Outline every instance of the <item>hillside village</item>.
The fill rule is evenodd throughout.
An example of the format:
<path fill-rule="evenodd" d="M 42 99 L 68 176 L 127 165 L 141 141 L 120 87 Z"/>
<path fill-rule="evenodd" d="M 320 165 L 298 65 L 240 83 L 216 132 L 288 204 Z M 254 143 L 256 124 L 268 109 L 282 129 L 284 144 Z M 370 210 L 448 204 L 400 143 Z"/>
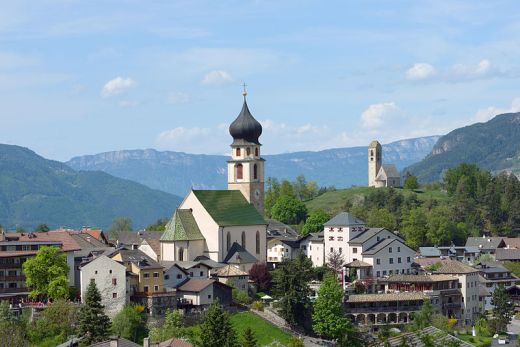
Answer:
<path fill-rule="evenodd" d="M 59 250 L 66 261 L 66 282 L 71 294 L 70 305 L 85 305 L 90 292 L 95 291 L 107 317 L 114 320 L 129 304 L 138 305 L 142 316 L 160 322 L 175 309 L 189 316 L 205 312 L 217 303 L 231 312 L 251 310 L 258 318 L 298 336 L 307 322 L 301 317 L 292 317 L 279 306 L 290 293 L 277 290 L 272 286 L 290 286 L 286 281 L 290 276 L 281 281 L 275 277 L 292 267 L 316 273 L 304 279 L 303 302 L 320 302 L 321 284 L 332 278 L 332 285 L 341 289 L 341 318 L 366 338 L 376 336 L 390 327 L 399 331 L 415 324 L 427 305 L 432 312 L 450 321 L 450 332 L 474 329 L 475 325 L 482 326 L 495 310 L 495 292 L 504 290 L 512 304 L 520 306 L 520 279 L 503 265 L 520 261 L 520 238 L 489 236 L 468 237 L 465 244 L 411 248 L 400 232 L 380 226 L 371 226 L 348 211 L 338 212 L 315 231 L 302 235 L 291 226 L 264 216 L 264 160 L 261 155 L 262 125 L 251 115 L 244 92 L 243 108 L 228 129 L 233 139 L 228 167 L 228 190 L 191 190 L 174 211 L 163 232 L 147 231 L 120 231 L 112 238 L 101 230 L 93 228 L 51 230 L 43 232 L 0 232 L 0 299 L 8 303 L 12 314 L 19 317 L 29 308 L 33 320 L 54 304 L 50 292 L 26 282 L 25 263 L 52 249 Z M 382 165 L 381 145 L 375 140 L 368 148 L 369 185 L 379 187 L 398 187 L 402 185 L 400 176 L 393 165 Z M 166 342 L 146 336 L 143 341 L 145 346 L 192 346 L 187 336 L 169 336 Z M 93 346 L 138 346 L 134 343 L 116 336 L 104 344 L 89 344 Z M 322 333 L 314 334 L 306 329 L 306 334 L 330 343 L 341 341 L 339 336 Z M 85 345 L 81 336 L 75 336 L 60 346 Z M 417 327 L 434 336 L 439 330 L 429 324 Z M 449 340 L 463 345 L 467 343 L 447 334 Z M 305 344 L 313 344 L 310 336 Z M 412 333 L 407 338 L 418 338 Z"/>

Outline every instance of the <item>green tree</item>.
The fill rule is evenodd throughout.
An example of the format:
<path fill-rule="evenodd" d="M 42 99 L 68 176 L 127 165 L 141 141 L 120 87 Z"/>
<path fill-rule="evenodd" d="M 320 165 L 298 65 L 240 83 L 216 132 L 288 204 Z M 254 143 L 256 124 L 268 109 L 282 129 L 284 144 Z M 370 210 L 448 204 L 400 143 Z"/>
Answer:
<path fill-rule="evenodd" d="M 371 227 L 382 227 L 388 230 L 392 231 L 396 230 L 397 225 L 396 220 L 392 213 L 385 208 L 375 208 L 369 211 L 367 222 L 367 225 Z"/>
<path fill-rule="evenodd" d="M 118 217 L 113 220 L 111 225 L 108 230 L 108 233 L 111 238 L 117 238 L 117 236 L 120 232 L 125 231 L 131 231 L 133 230 L 132 221 L 130 218 L 126 217 Z"/>
<path fill-rule="evenodd" d="M 405 179 L 404 186 L 405 189 L 413 190 L 419 188 L 419 184 L 416 176 L 412 175 L 407 175 Z"/>
<path fill-rule="evenodd" d="M 295 195 L 294 188 L 292 184 L 292 183 L 287 180 L 282 180 L 281 184 L 280 185 L 280 196 L 286 196 L 295 198 L 296 197 Z"/>
<path fill-rule="evenodd" d="M 244 332 L 241 346 L 244 347 L 257 347 L 258 345 L 257 339 L 256 338 L 253 332 L 250 327 L 247 327 Z"/>
<path fill-rule="evenodd" d="M 430 320 L 434 312 L 433 308 L 429 300 L 425 299 L 422 306 L 420 311 L 414 314 L 412 322 L 410 326 L 412 331 L 416 331 L 421 330 L 432 324 Z"/>
<path fill-rule="evenodd" d="M 166 224 L 170 221 L 166 218 L 159 218 L 155 223 L 148 225 L 145 229 L 145 230 L 150 231 L 164 231 Z"/>
<path fill-rule="evenodd" d="M 272 218 L 280 221 L 287 224 L 298 224 L 306 219 L 307 215 L 307 209 L 304 203 L 293 197 L 289 196 L 283 195 L 277 201 L 274 205 L 271 210 L 271 214 Z"/>
<path fill-rule="evenodd" d="M 343 307 L 343 291 L 337 280 L 336 276 L 331 273 L 327 273 L 324 278 L 321 284 L 318 292 L 318 296 L 314 305 L 313 317 L 313 329 L 318 335 L 333 339 L 338 339 L 344 336 L 349 327 L 349 320 L 344 316 Z"/>
<path fill-rule="evenodd" d="M 22 266 L 26 279 L 26 285 L 31 289 L 30 297 L 34 298 L 41 296 L 52 299 L 67 298 L 69 293 L 69 283 L 68 279 L 69 267 L 67 264 L 66 255 L 59 248 L 43 246 L 37 253 L 35 257 L 29 258 Z"/>
<path fill-rule="evenodd" d="M 38 319 L 31 322 L 27 331 L 31 342 L 36 344 L 42 341 L 50 339 L 53 341 L 65 342 L 70 335 L 73 335 L 78 316 L 78 309 L 65 300 L 61 299 L 56 301 L 43 310 Z"/>
<path fill-rule="evenodd" d="M 430 244 L 441 246 L 450 244 L 454 242 L 456 238 L 458 229 L 451 216 L 451 209 L 446 205 L 439 205 L 432 209 L 427 216 L 427 232 L 426 234 Z"/>
<path fill-rule="evenodd" d="M 130 305 L 125 305 L 122 310 L 115 315 L 112 321 L 112 329 L 113 333 L 119 336 L 132 341 L 137 342 L 144 329 L 143 321 L 138 309 L 134 306 Z"/>
<path fill-rule="evenodd" d="M 184 337 L 186 333 L 186 330 L 184 326 L 183 319 L 182 311 L 178 310 L 172 310 L 168 309 L 165 316 L 165 320 L 163 325 L 159 327 L 155 327 L 150 330 L 150 338 L 152 342 L 161 342 L 169 339 L 173 337 Z"/>
<path fill-rule="evenodd" d="M 310 317 L 310 309 L 311 307 L 309 297 L 311 293 L 308 284 L 312 274 L 312 261 L 308 258 L 303 253 L 299 253 L 296 259 L 283 261 L 275 272 L 273 278 L 275 295 L 281 298 L 279 302 L 279 311 L 282 317 L 291 325 L 295 325 L 304 326 L 308 321 Z"/>
<path fill-rule="evenodd" d="M 493 325 L 495 329 L 495 333 L 503 332 L 507 331 L 507 325 L 510 324 L 514 313 L 514 305 L 511 304 L 511 300 L 504 286 L 501 285 L 496 288 L 493 293 L 491 302 L 493 306 L 492 312 L 493 320 Z"/>
<path fill-rule="evenodd" d="M 9 347 L 14 346 L 21 347 L 25 347 L 29 345 L 28 342 L 23 324 L 17 322 L 11 321 L 0 321 L 0 347 Z"/>
<path fill-rule="evenodd" d="M 50 231 L 50 228 L 45 224 L 40 224 L 35 227 L 34 232 L 46 232 Z"/>
<path fill-rule="evenodd" d="M 305 223 L 302 231 L 302 235 L 306 235 L 312 232 L 319 232 L 323 230 L 323 224 L 330 219 L 330 215 L 321 209 L 314 210 L 316 211 L 311 212 Z"/>
<path fill-rule="evenodd" d="M 407 245 L 415 249 L 422 246 L 426 243 L 426 236 L 427 219 L 425 214 L 422 208 L 413 208 L 405 215 L 403 215 L 403 218 L 401 231 L 405 238 L 405 241 Z"/>
<path fill-rule="evenodd" d="M 271 218 L 271 210 L 274 205 L 278 199 L 280 195 L 280 184 L 277 179 L 272 177 L 268 177 L 266 184 L 266 191 L 264 197 L 264 209 L 267 217 Z"/>
<path fill-rule="evenodd" d="M 236 333 L 231 323 L 228 313 L 224 311 L 218 302 L 212 303 L 203 319 L 201 326 L 201 334 L 200 338 L 201 342 L 201 347 L 234 347 L 238 346 L 236 337 Z"/>
<path fill-rule="evenodd" d="M 94 281 L 91 281 L 87 289 L 84 301 L 84 303 L 80 309 L 77 328 L 79 336 L 82 337 L 81 344 L 85 346 L 107 339 L 110 333 L 110 320 L 104 313 L 104 308 L 101 304 L 101 296 Z"/>

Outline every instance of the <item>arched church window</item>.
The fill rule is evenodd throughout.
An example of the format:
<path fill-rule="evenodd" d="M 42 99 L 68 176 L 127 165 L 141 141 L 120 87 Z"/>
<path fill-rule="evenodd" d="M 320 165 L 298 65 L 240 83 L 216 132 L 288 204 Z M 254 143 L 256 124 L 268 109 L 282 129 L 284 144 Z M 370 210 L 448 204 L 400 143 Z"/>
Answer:
<path fill-rule="evenodd" d="M 260 254 L 260 234 L 258 230 L 256 233 L 256 254 Z"/>
<path fill-rule="evenodd" d="M 178 253 L 178 261 L 184 261 L 184 251 L 183 247 L 180 247 Z"/>
<path fill-rule="evenodd" d="M 226 249 L 228 252 L 231 247 L 231 237 L 230 232 L 227 233 L 226 242 Z"/>
<path fill-rule="evenodd" d="M 236 156 L 239 157 L 240 157 L 241 153 L 241 149 L 240 148 L 236 148 Z"/>
<path fill-rule="evenodd" d="M 236 167 L 236 179 L 243 179 L 243 165 L 241 164 L 237 164 Z"/>
<path fill-rule="evenodd" d="M 241 237 L 241 241 L 242 247 L 246 248 L 246 235 L 244 231 L 243 230 Z"/>
<path fill-rule="evenodd" d="M 257 156 L 258 158 L 259 154 L 259 150 L 257 146 L 255 149 L 255 156 Z"/>
<path fill-rule="evenodd" d="M 246 151 L 247 156 L 249 156 L 251 152 L 249 146 L 248 148 L 247 146 Z"/>
<path fill-rule="evenodd" d="M 257 173 L 258 169 L 257 171 L 257 164 L 254 164 L 253 169 L 253 178 L 256 179 L 258 178 L 257 175 L 258 177 Z"/>
<path fill-rule="evenodd" d="M 373 150 L 370 150 L 370 155 L 373 156 L 374 154 L 373 155 Z"/>

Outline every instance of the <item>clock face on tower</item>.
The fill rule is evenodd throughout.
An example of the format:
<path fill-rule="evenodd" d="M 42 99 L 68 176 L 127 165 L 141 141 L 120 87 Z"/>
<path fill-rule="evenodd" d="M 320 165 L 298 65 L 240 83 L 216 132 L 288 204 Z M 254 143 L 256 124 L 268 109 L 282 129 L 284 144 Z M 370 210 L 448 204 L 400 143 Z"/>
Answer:
<path fill-rule="evenodd" d="M 254 193 L 254 196 L 256 200 L 257 198 L 257 201 L 260 197 L 260 192 L 257 188 Z"/>

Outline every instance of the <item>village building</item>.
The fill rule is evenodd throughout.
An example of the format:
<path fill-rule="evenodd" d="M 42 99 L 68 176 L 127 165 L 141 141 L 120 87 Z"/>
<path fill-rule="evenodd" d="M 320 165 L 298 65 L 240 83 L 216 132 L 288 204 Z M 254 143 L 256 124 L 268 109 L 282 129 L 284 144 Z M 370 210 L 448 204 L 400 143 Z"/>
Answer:
<path fill-rule="evenodd" d="M 382 146 L 379 142 L 374 140 L 368 145 L 368 187 L 399 187 L 401 184 L 400 174 L 394 164 L 382 164 L 383 160 Z"/>
<path fill-rule="evenodd" d="M 304 253 L 312 262 L 314 267 L 320 267 L 325 265 L 326 261 L 325 249 L 324 238 L 324 232 L 319 232 L 317 233 L 310 233 L 299 240 L 300 252 Z"/>
<path fill-rule="evenodd" d="M 486 295 L 483 296 L 484 302 L 484 310 L 490 311 L 493 307 L 491 302 L 492 298 L 492 294 L 497 287 L 502 286 L 508 288 L 515 284 L 519 279 L 518 277 L 514 275 L 511 271 L 502 266 L 498 263 L 483 263 L 475 267 L 478 271 L 479 277 L 479 283 L 485 290 Z M 484 294 L 484 290 L 480 292 Z"/>
<path fill-rule="evenodd" d="M 484 235 L 481 237 L 468 237 L 465 246 L 468 247 L 477 247 L 480 251 L 481 254 L 495 255 L 497 249 L 507 247 L 503 237 L 492 237 Z"/>
<path fill-rule="evenodd" d="M 226 265 L 226 266 L 219 268 L 212 272 L 212 277 L 217 279 L 219 282 L 224 283 L 240 291 L 248 293 L 249 287 L 249 274 L 232 265 Z"/>
<path fill-rule="evenodd" d="M 480 249 L 475 246 L 458 246 L 453 245 L 449 246 L 444 246 L 422 247 L 419 248 L 419 252 L 421 257 L 428 258 L 448 258 L 460 261 L 468 264 L 473 265 L 477 259 L 480 255 Z"/>
<path fill-rule="evenodd" d="M 94 282 L 101 296 L 101 303 L 105 308 L 105 313 L 112 318 L 130 301 L 129 284 L 127 278 L 127 268 L 119 262 L 104 255 L 101 255 L 81 267 L 80 278 L 82 303 L 85 300 L 87 289 L 90 283 Z"/>
<path fill-rule="evenodd" d="M 230 304 L 232 301 L 232 287 L 229 286 L 214 279 L 200 279 L 189 279 L 184 283 L 177 287 L 177 297 L 178 301 L 177 304 L 179 307 L 194 306 L 207 306 L 211 304 L 216 300 L 218 300 L 220 304 L 225 306 Z"/>

